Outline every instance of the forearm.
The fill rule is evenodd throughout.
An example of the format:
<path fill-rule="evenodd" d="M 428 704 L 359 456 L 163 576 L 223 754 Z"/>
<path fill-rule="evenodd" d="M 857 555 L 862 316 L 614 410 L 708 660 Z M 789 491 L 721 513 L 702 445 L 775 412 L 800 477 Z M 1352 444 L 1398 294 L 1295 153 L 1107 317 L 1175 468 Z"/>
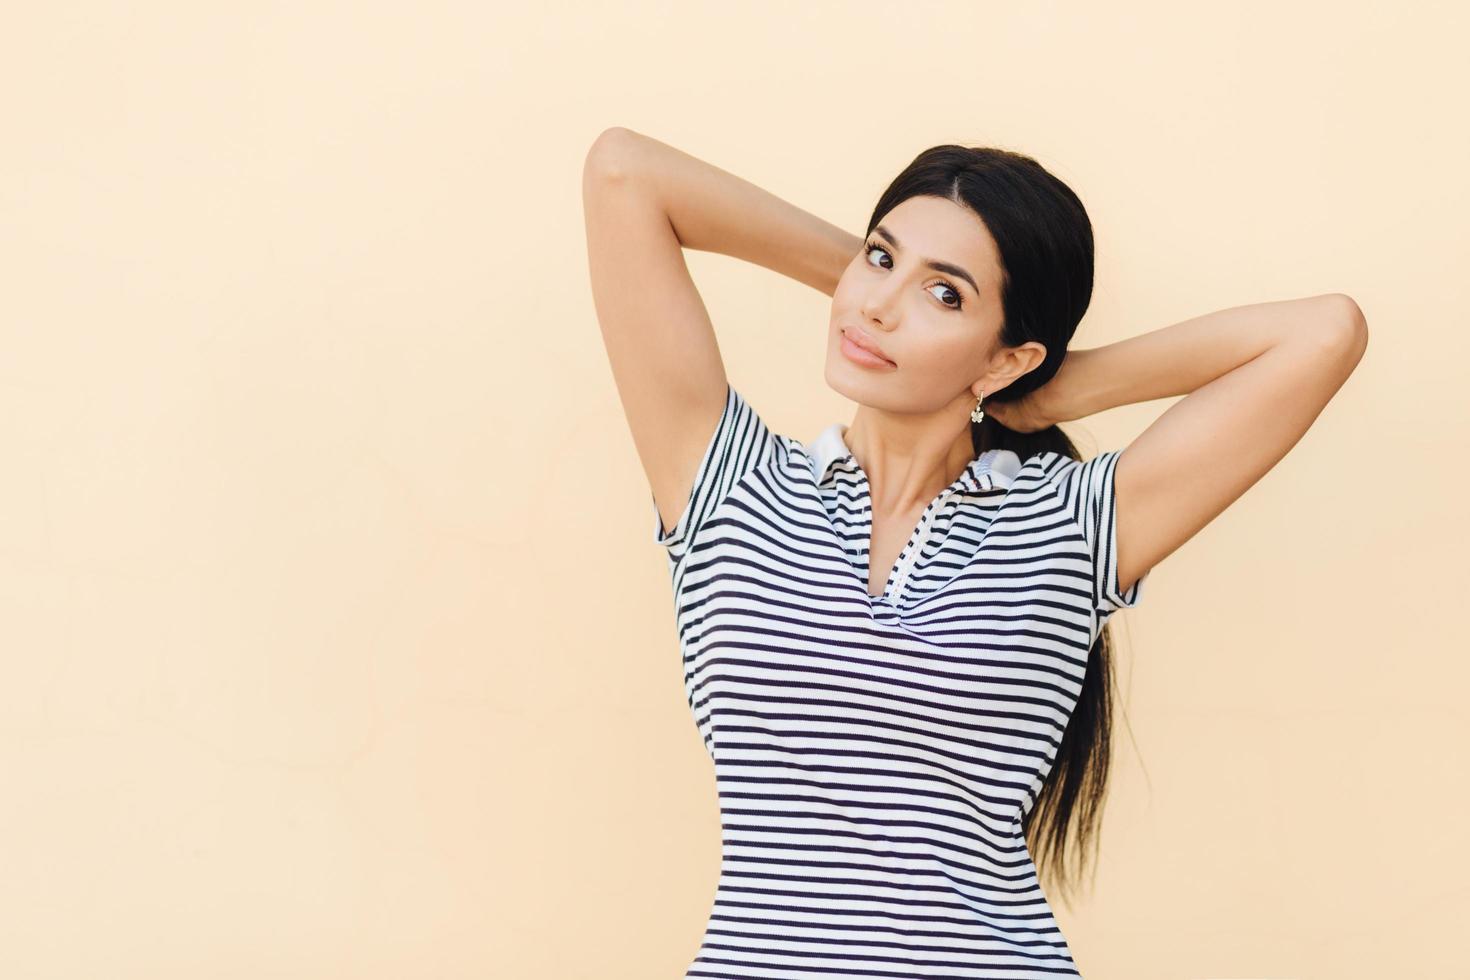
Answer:
<path fill-rule="evenodd" d="M 681 245 L 686 248 L 719 253 L 746 260 L 832 295 L 842 273 L 862 247 L 863 239 L 793 205 L 754 184 L 651 137 L 620 127 L 603 134 L 610 165 L 623 171 L 627 178 L 645 181 L 667 215 Z"/>
<path fill-rule="evenodd" d="M 1348 317 L 1352 301 L 1339 294 L 1325 294 L 1295 299 L 1257 303 L 1223 309 L 1101 347 L 1069 351 L 1053 382 L 1055 402 L 1050 414 L 1061 421 L 1080 419 L 1116 406 L 1188 394 L 1281 343 L 1320 342 L 1322 331 L 1336 330 Z"/>

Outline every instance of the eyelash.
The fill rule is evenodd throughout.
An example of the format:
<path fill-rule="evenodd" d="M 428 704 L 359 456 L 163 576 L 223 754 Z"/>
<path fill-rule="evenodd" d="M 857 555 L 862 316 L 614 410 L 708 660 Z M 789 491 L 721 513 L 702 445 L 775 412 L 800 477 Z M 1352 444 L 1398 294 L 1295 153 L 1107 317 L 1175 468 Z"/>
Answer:
<path fill-rule="evenodd" d="M 957 303 L 952 306 L 945 304 L 948 309 L 957 310 L 963 309 L 964 301 L 959 291 L 949 282 L 942 279 L 937 281 L 932 285 L 942 285 L 956 295 Z M 870 256 L 874 250 L 881 250 L 886 254 L 890 254 L 880 243 L 868 242 L 865 246 L 865 257 Z"/>

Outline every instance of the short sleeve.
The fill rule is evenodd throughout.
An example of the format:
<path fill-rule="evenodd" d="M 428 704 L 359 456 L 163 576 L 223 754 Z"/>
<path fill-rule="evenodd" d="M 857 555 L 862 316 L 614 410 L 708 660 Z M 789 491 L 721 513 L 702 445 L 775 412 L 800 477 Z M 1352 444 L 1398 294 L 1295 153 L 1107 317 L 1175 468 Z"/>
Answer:
<path fill-rule="evenodd" d="M 1115 471 L 1122 449 L 1102 453 L 1086 461 L 1067 460 L 1058 480 L 1061 496 L 1071 515 L 1081 528 L 1091 555 L 1091 574 L 1094 608 L 1105 619 L 1116 610 L 1135 607 L 1142 597 L 1144 583 L 1150 572 L 1145 572 L 1125 593 L 1118 582 Z"/>
<path fill-rule="evenodd" d="M 743 477 L 776 455 L 777 439 L 754 410 L 734 387 L 727 384 L 726 404 L 708 441 L 688 498 L 675 527 L 666 531 L 661 516 L 650 492 L 654 515 L 654 540 L 677 558 L 692 544 L 700 529 Z"/>

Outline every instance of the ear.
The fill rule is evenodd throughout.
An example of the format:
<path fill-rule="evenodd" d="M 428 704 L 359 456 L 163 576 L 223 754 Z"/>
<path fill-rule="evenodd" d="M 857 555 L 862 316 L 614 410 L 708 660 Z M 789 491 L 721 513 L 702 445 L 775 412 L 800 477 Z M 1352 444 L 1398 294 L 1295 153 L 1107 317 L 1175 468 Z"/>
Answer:
<path fill-rule="evenodd" d="M 1031 341 L 1013 349 L 1016 356 L 1022 361 L 1022 366 L 1016 376 L 1027 373 L 1039 366 L 1045 361 L 1047 354 L 1047 348 L 1039 342 Z"/>
<path fill-rule="evenodd" d="M 990 373 L 974 382 L 971 389 L 973 396 L 979 399 L 982 391 L 988 396 L 1004 389 L 1017 379 L 1033 370 L 1044 362 L 1048 350 L 1042 343 L 1033 341 L 1011 348 L 1005 348 L 997 354 Z"/>

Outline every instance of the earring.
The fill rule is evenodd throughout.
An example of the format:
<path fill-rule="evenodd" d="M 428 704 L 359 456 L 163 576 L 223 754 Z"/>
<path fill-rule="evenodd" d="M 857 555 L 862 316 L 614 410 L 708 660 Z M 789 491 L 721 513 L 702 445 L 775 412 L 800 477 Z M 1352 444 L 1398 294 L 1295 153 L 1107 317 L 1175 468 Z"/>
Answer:
<path fill-rule="evenodd" d="M 970 417 L 972 422 L 978 423 L 983 421 L 984 417 L 984 413 L 982 408 L 984 395 L 983 390 L 975 407 L 972 411 Z"/>

